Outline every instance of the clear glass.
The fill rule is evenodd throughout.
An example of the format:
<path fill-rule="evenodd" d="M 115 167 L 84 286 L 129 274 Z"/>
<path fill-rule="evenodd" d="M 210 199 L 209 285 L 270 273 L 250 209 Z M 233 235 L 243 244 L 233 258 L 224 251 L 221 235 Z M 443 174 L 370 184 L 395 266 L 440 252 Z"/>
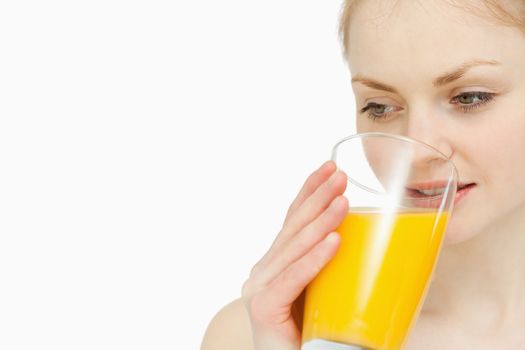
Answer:
<path fill-rule="evenodd" d="M 446 227 L 456 196 L 458 176 L 455 166 L 448 157 L 429 145 L 403 136 L 381 133 L 364 133 L 350 136 L 338 142 L 333 148 L 332 157 L 338 168 L 347 174 L 348 182 L 345 194 L 350 204 L 349 212 L 337 230 L 341 237 L 341 244 L 335 256 L 306 289 L 302 339 L 302 350 L 324 349 L 329 350 L 398 350 L 402 349 L 423 303 L 441 249 Z"/>

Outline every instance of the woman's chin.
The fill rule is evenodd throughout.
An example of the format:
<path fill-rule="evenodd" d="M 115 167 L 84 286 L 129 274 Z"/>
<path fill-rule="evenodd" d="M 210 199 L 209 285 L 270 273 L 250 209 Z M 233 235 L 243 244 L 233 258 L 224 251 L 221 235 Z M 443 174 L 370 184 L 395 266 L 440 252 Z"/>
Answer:
<path fill-rule="evenodd" d="M 462 236 L 459 232 L 455 232 L 450 230 L 447 230 L 445 234 L 444 240 L 443 243 L 444 246 L 450 246 L 458 244 L 463 242 L 469 239 L 469 237 L 464 237 L 464 235 Z"/>
<path fill-rule="evenodd" d="M 460 244 L 470 240 L 477 236 L 476 232 L 473 230 L 467 230 L 463 229 L 455 228 L 451 225 L 445 230 L 445 236 L 443 241 L 443 245 L 448 246 Z"/>
<path fill-rule="evenodd" d="M 443 245 L 456 245 L 467 241 L 472 239 L 477 236 L 480 231 L 480 225 L 479 219 L 477 220 L 470 215 L 466 215 L 460 208 L 456 208 L 460 210 L 456 210 L 449 220 L 445 232 L 445 236 L 443 241 Z"/>

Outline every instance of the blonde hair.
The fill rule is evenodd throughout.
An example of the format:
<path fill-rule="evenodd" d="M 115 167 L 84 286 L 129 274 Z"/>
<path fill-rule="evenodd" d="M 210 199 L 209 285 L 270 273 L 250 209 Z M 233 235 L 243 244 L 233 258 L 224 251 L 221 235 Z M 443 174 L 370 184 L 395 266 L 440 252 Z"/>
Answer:
<path fill-rule="evenodd" d="M 447 0 L 453 7 L 461 7 L 479 16 L 496 22 L 501 25 L 520 28 L 525 34 L 525 0 L 516 0 L 512 1 L 498 0 L 482 0 L 482 9 L 471 1 L 468 5 L 466 0 L 459 1 L 459 5 L 457 0 Z M 347 58 L 349 44 L 348 39 L 348 32 L 352 13 L 360 0 L 344 0 L 342 5 L 339 26 L 339 36 L 341 43 L 344 57 Z"/>

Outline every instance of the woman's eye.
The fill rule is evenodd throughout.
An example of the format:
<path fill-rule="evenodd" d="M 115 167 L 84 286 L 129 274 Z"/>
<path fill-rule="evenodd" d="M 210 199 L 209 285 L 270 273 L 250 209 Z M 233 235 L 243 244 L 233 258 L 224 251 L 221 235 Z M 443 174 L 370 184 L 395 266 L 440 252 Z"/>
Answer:
<path fill-rule="evenodd" d="M 492 101 L 496 94 L 494 93 L 485 92 L 477 91 L 472 92 L 468 92 L 460 94 L 454 97 L 450 101 L 449 103 L 457 105 L 460 110 L 464 112 L 467 112 L 480 107 Z"/>
<path fill-rule="evenodd" d="M 468 112 L 480 107 L 494 100 L 496 93 L 477 91 L 469 92 L 462 93 L 454 97 L 450 101 L 450 103 L 456 105 L 458 109 L 463 112 Z M 393 113 L 402 109 L 400 108 L 389 105 L 371 102 L 361 109 L 360 113 L 366 113 L 369 118 L 373 120 L 379 120 L 377 119 L 385 120 Z"/>
<path fill-rule="evenodd" d="M 375 103 L 371 102 L 372 103 L 368 103 L 365 107 L 361 109 L 361 113 L 365 113 L 366 112 L 369 118 L 373 120 L 379 119 L 383 119 L 387 117 L 396 110 L 396 108 L 388 105 Z"/>

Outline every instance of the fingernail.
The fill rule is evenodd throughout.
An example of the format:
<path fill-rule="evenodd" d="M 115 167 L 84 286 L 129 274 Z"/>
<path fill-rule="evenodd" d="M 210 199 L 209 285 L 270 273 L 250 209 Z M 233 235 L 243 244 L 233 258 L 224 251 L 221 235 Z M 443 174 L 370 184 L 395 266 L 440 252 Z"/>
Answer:
<path fill-rule="evenodd" d="M 324 240 L 328 243 L 331 244 L 336 242 L 339 241 L 340 238 L 338 233 L 336 232 L 331 232 L 326 236 Z"/>
<path fill-rule="evenodd" d="M 341 209 L 345 203 L 345 198 L 342 196 L 337 196 L 332 202 L 331 206 L 335 209 Z"/>
<path fill-rule="evenodd" d="M 335 163 L 331 160 L 327 160 L 329 161 L 324 162 L 319 169 L 320 170 L 329 169 L 327 168 L 333 167 L 333 163 Z"/>
<path fill-rule="evenodd" d="M 330 186 L 334 184 L 335 181 L 337 176 L 339 176 L 338 174 L 339 172 L 337 171 L 333 173 L 330 177 L 328 183 Z"/>

